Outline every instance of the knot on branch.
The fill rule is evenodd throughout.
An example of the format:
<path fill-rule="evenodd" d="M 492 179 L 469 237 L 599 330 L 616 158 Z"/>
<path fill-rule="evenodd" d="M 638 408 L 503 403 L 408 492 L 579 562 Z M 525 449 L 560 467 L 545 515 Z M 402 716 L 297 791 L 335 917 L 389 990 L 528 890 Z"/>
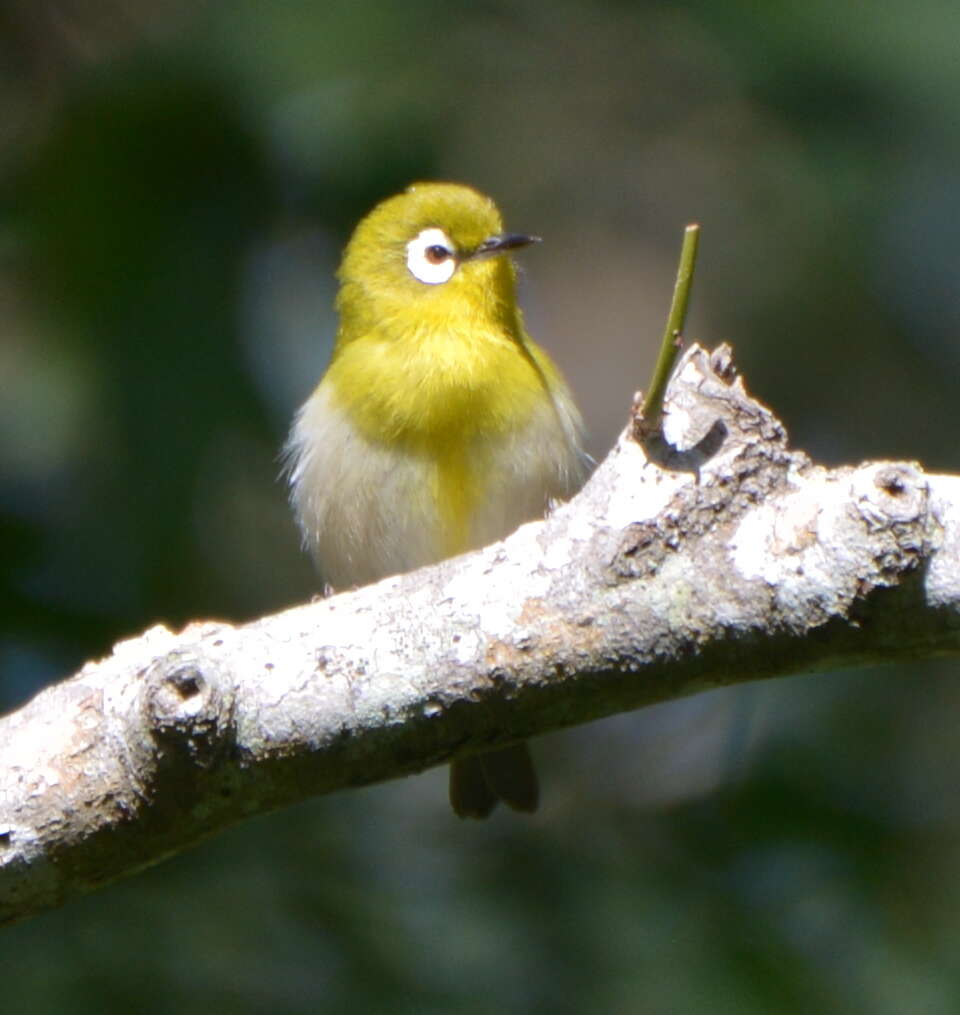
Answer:
<path fill-rule="evenodd" d="M 232 690 L 215 665 L 187 647 L 169 653 L 155 661 L 145 674 L 146 684 L 143 697 L 145 716 L 150 731 L 159 748 L 160 760 L 168 764 L 185 765 L 190 768 L 206 768 L 230 750 L 235 739 Z"/>
<path fill-rule="evenodd" d="M 696 472 L 721 449 L 728 435 L 758 436 L 766 442 L 786 446 L 787 435 L 783 425 L 770 411 L 747 393 L 734 363 L 731 348 L 726 342 L 710 352 L 694 342 L 683 356 L 668 389 L 664 412 L 654 421 L 643 419 L 640 395 L 635 396 L 631 414 L 630 434 L 643 448 L 650 461 L 670 470 Z"/>
<path fill-rule="evenodd" d="M 881 463 L 860 471 L 855 491 L 855 511 L 875 547 L 874 558 L 877 574 L 871 586 L 895 584 L 905 574 L 914 570 L 929 549 L 929 485 L 920 467 L 907 463 Z"/>
<path fill-rule="evenodd" d="M 635 423 L 628 433 L 642 448 L 645 462 L 658 470 L 641 469 L 630 478 L 636 488 L 635 501 L 642 514 L 648 504 L 661 503 L 658 509 L 635 519 L 621 529 L 609 566 L 614 581 L 655 576 L 667 558 L 726 524 L 730 524 L 787 486 L 789 472 L 803 469 L 808 463 L 805 455 L 789 450 L 785 427 L 769 410 L 749 395 L 736 371 L 729 346 L 722 345 L 710 353 L 695 344 L 686 353 L 668 390 L 663 432 L 639 432 Z M 668 500 L 662 496 L 664 474 L 674 474 L 673 494 Z M 693 473 L 693 477 L 679 477 L 678 473 Z"/>

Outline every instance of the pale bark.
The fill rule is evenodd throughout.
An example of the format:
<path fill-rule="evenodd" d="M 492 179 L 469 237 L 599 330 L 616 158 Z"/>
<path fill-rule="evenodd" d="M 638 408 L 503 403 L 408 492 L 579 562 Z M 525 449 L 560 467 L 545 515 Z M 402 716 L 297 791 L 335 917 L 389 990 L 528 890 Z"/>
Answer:
<path fill-rule="evenodd" d="M 0 720 L 0 923 L 13 921 L 144 867 L 245 817 L 314 795 L 409 774 L 469 752 L 720 685 L 806 670 L 952 653 L 960 650 L 960 477 L 926 475 L 914 462 L 877 462 L 835 469 L 821 468 L 788 447 L 782 425 L 735 381 L 726 350 L 710 355 L 695 346 L 686 355 L 667 396 L 666 436 L 674 445 L 635 442 L 630 427 L 581 493 L 550 516 L 477 553 L 246 624 L 194 623 L 178 634 L 155 626 Z"/>

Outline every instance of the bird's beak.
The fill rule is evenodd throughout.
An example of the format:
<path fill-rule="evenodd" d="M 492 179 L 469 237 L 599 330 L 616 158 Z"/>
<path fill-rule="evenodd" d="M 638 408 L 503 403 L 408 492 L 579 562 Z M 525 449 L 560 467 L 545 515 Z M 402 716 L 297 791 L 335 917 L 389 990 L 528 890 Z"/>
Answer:
<path fill-rule="evenodd" d="M 488 237 L 473 251 L 469 255 L 469 259 L 481 259 L 499 255 L 535 243 L 541 242 L 541 237 L 532 235 L 513 233 L 505 233 Z"/>

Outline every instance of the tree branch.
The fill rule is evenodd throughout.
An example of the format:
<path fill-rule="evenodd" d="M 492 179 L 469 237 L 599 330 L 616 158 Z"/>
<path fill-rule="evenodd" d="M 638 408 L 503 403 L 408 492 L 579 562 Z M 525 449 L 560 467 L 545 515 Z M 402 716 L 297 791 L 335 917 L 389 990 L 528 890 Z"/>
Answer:
<path fill-rule="evenodd" d="M 782 424 L 746 394 L 723 347 L 711 355 L 695 345 L 687 352 L 668 392 L 665 438 L 640 444 L 629 428 L 580 494 L 542 522 L 528 524 L 500 544 L 420 571 L 239 626 L 196 622 L 177 635 L 156 626 L 0 720 L 0 923 L 13 921 L 156 862 L 249 815 L 314 795 L 405 775 L 469 752 L 721 685 L 807 670 L 960 651 L 960 477 L 926 476 L 916 464 L 885 462 L 827 470 L 788 448 Z"/>

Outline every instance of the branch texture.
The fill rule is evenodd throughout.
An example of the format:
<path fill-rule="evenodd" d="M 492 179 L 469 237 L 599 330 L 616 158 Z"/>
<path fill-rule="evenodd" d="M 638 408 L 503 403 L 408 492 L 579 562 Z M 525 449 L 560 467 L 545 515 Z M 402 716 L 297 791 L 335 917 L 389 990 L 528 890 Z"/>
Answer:
<path fill-rule="evenodd" d="M 783 426 L 745 392 L 724 347 L 711 354 L 695 346 L 686 354 L 668 392 L 664 437 L 636 439 L 630 426 L 576 499 L 482 551 L 247 624 L 195 623 L 177 635 L 159 626 L 116 646 L 112 655 L 49 689 L 0 722 L 0 923 L 13 921 L 151 864 L 242 818 L 314 795 L 409 774 L 474 751 L 724 684 L 814 669 L 957 652 L 960 647 L 960 477 L 925 475 L 915 463 L 878 462 L 836 469 L 821 468 L 788 447 Z"/>

